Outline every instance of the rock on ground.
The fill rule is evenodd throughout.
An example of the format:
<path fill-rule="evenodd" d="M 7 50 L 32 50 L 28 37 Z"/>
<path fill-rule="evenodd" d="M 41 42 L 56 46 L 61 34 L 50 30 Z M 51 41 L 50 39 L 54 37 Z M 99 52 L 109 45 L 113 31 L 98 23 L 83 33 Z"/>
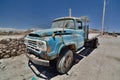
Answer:
<path fill-rule="evenodd" d="M 17 56 L 25 52 L 25 50 L 24 39 L 22 38 L 18 39 L 14 39 L 9 38 L 5 39 L 0 40 L 0 59 L 5 58 L 9 58 L 15 56 Z"/>

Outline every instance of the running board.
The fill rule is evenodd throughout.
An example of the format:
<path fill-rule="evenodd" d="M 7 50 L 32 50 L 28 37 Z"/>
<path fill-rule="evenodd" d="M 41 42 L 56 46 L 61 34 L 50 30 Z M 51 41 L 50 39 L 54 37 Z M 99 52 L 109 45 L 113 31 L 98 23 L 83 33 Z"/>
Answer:
<path fill-rule="evenodd" d="M 80 54 L 78 54 L 86 48 L 84 47 L 82 48 L 75 53 L 80 55 L 78 56 L 84 57 L 82 58 L 86 58 L 86 56 Z"/>

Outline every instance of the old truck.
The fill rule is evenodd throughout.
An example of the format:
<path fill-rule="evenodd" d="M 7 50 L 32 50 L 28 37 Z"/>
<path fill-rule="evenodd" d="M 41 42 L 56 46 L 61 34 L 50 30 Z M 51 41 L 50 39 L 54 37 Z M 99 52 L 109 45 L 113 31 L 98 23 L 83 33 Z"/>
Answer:
<path fill-rule="evenodd" d="M 56 18 L 52 23 L 52 27 L 50 29 L 38 30 L 32 32 L 28 34 L 25 38 L 25 44 L 27 49 L 26 55 L 29 61 L 34 62 L 32 63 L 44 66 L 49 66 L 51 65 L 50 63 L 55 61 L 56 69 L 59 73 L 63 74 L 69 71 L 72 65 L 73 61 L 73 57 L 76 52 L 84 47 L 88 47 L 93 48 L 97 47 L 98 43 L 98 39 L 97 36 L 99 35 L 91 34 L 90 35 L 89 30 L 88 23 L 89 21 L 87 17 L 62 17 L 60 18 Z"/>

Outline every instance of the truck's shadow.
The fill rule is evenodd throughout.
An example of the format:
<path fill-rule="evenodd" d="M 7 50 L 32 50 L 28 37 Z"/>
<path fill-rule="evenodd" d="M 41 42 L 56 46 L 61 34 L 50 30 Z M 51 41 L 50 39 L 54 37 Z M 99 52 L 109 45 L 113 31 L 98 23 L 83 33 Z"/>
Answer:
<path fill-rule="evenodd" d="M 49 80 L 54 77 L 58 75 L 61 75 L 55 70 L 57 69 L 53 66 L 48 67 L 44 67 L 39 65 L 33 64 L 32 62 L 28 62 L 28 65 L 37 77 L 47 80 Z M 91 52 L 95 49 L 87 48 L 85 50 L 84 48 L 81 52 L 80 50 L 80 53 L 74 55 L 74 57 L 73 66 L 79 62 L 85 57 L 87 57 L 90 53 L 91 55 Z M 68 73 L 68 75 L 69 75 L 69 74 Z"/>

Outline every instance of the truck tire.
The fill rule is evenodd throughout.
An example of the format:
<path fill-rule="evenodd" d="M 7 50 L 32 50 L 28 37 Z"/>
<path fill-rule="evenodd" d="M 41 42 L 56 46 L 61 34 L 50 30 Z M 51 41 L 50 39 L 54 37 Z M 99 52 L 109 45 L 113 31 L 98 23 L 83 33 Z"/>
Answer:
<path fill-rule="evenodd" d="M 73 61 L 73 54 L 72 50 L 64 49 L 66 50 L 62 51 L 62 56 L 61 54 L 58 60 L 57 59 L 57 63 L 56 67 L 58 72 L 62 74 L 67 73 L 70 69 L 72 65 Z"/>

